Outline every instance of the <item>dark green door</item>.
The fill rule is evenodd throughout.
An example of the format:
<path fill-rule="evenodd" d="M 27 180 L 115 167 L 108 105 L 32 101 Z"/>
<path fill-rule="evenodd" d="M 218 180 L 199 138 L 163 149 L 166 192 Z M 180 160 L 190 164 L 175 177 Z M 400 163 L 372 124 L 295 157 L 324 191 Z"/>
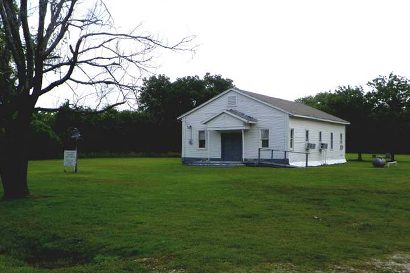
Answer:
<path fill-rule="evenodd" d="M 242 134 L 240 133 L 222 133 L 221 136 L 221 146 L 222 152 L 221 150 L 222 160 L 225 161 L 242 161 Z"/>

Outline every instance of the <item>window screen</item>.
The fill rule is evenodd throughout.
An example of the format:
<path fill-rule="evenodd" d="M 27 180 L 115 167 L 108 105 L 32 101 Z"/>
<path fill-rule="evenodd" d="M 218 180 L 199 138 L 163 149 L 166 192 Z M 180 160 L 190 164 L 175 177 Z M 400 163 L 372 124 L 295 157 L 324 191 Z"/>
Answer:
<path fill-rule="evenodd" d="M 268 147 L 269 147 L 269 130 L 267 129 L 261 129 L 261 147 L 265 148 Z"/>
<path fill-rule="evenodd" d="M 201 148 L 205 148 L 206 146 L 206 144 L 205 131 L 199 131 L 198 134 L 198 144 L 199 146 L 197 147 Z"/>
<path fill-rule="evenodd" d="M 294 128 L 291 128 L 290 133 L 290 149 L 293 149 L 294 145 Z"/>

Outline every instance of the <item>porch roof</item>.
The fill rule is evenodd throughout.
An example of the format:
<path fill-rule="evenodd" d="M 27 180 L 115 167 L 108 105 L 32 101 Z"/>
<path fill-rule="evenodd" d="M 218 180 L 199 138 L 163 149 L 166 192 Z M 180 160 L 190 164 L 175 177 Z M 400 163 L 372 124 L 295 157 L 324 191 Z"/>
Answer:
<path fill-rule="evenodd" d="M 254 118 L 239 111 L 232 109 L 227 109 L 229 110 L 225 110 L 207 119 L 202 122 L 204 124 L 206 124 L 224 114 L 226 114 L 230 116 L 240 120 L 245 123 L 250 124 L 252 124 L 257 123 L 257 119 Z"/>

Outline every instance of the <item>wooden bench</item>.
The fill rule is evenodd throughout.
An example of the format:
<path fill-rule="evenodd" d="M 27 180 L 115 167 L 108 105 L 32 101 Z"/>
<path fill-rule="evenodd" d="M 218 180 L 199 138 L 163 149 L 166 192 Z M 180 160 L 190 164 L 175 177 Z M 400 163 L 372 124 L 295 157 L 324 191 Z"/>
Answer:
<path fill-rule="evenodd" d="M 391 166 L 397 166 L 398 165 L 397 161 L 388 161 L 390 162 L 386 162 L 387 167 L 389 168 Z"/>

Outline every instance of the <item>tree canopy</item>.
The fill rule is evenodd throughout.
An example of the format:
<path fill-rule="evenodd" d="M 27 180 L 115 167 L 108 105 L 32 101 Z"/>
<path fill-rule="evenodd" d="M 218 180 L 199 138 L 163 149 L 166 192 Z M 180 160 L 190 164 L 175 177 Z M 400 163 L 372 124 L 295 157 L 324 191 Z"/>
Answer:
<path fill-rule="evenodd" d="M 333 91 L 319 93 L 314 96 L 308 96 L 297 100 L 311 106 L 335 115 L 351 122 L 351 125 L 347 127 L 348 137 L 347 149 L 351 152 L 395 153 L 400 152 L 405 153 L 410 152 L 410 147 L 407 140 L 410 138 L 410 81 L 405 77 L 391 73 L 387 76 L 380 76 L 368 82 L 367 87 L 370 91 L 364 92 L 363 87 L 342 86 Z"/>

